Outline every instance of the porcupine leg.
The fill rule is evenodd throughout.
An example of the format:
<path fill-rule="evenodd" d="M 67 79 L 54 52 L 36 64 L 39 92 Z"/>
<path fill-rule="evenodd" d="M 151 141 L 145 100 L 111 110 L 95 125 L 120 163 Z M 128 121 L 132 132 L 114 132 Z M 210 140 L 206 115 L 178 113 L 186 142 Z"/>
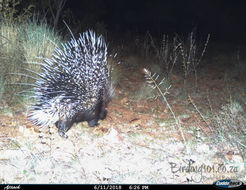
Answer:
<path fill-rule="evenodd" d="M 70 121 L 58 121 L 56 124 L 57 129 L 58 127 L 58 132 L 60 136 L 64 138 L 68 138 L 68 137 L 65 133 L 71 128 L 73 123 Z"/>
<path fill-rule="evenodd" d="M 102 120 L 104 120 L 106 118 L 107 114 L 107 109 L 104 107 L 103 106 L 99 115 L 99 119 Z"/>
<path fill-rule="evenodd" d="M 91 120 L 88 121 L 88 125 L 91 127 L 94 127 L 99 125 L 98 121 L 101 120 L 105 119 L 106 117 L 107 112 L 102 101 L 100 101 L 97 105 L 95 111 L 95 118 Z"/>
<path fill-rule="evenodd" d="M 88 121 L 88 125 L 91 127 L 94 127 L 99 125 L 98 120 L 99 119 L 95 119 Z"/>

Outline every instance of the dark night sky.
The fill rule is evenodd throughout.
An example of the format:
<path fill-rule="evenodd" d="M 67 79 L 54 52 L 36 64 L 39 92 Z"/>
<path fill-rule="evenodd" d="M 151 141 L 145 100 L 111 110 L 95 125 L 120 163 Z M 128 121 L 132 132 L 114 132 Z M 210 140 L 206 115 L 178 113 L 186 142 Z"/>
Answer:
<path fill-rule="evenodd" d="M 129 30 L 136 31 L 140 33 L 144 33 L 148 30 L 154 34 L 172 33 L 174 32 L 183 33 L 190 32 L 195 26 L 199 33 L 203 34 L 211 33 L 214 39 L 214 40 L 242 42 L 246 40 L 246 0 L 81 0 L 83 1 L 68 0 L 66 6 L 70 8 L 74 13 L 75 17 L 82 21 L 85 18 L 90 18 L 91 22 L 103 21 L 109 30 L 119 33 L 123 33 Z"/>

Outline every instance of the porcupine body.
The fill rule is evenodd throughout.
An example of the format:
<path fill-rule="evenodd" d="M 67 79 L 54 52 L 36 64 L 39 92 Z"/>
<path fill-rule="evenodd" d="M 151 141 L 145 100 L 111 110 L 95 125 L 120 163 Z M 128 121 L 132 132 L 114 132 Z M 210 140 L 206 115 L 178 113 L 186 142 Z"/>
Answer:
<path fill-rule="evenodd" d="M 36 82 L 34 90 L 35 92 L 36 104 L 32 106 L 29 118 L 33 123 L 41 127 L 55 124 L 58 129 L 60 136 L 67 138 L 66 132 L 70 129 L 73 124 L 83 121 L 87 121 L 90 127 L 98 126 L 98 121 L 106 118 L 107 112 L 107 107 L 112 97 L 114 90 L 111 83 L 110 70 L 109 66 L 107 63 L 107 45 L 101 36 L 96 36 L 95 32 L 90 30 L 81 34 L 80 34 L 78 39 L 75 39 L 73 35 L 69 42 L 62 44 L 62 48 L 56 48 L 51 59 L 44 59 L 44 63 L 41 64 L 42 67 L 40 77 Z"/>

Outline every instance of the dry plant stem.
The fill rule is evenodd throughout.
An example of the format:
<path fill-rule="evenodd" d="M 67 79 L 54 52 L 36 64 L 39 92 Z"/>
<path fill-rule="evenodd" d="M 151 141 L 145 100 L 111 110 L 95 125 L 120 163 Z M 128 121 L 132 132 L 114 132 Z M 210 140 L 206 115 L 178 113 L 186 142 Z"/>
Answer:
<path fill-rule="evenodd" d="M 205 53 L 210 37 L 210 34 L 208 34 L 207 39 L 204 46 L 203 50 L 199 59 L 197 62 L 193 62 L 194 71 L 195 75 L 195 88 L 198 89 L 197 76 L 197 71 L 196 67 L 200 64 L 201 60 Z"/>
<path fill-rule="evenodd" d="M 166 75 L 168 79 L 169 78 L 178 59 L 178 53 L 179 47 L 181 44 L 182 43 L 178 43 L 177 36 L 173 38 L 171 42 L 169 40 L 168 35 L 163 35 L 162 41 L 160 46 L 157 45 L 154 40 L 150 33 L 148 32 L 146 35 L 146 37 L 148 37 L 150 42 L 149 44 L 148 51 L 151 47 L 155 51 L 156 59 L 157 57 L 158 64 L 163 65 L 166 71 Z M 146 47 L 145 49 L 147 49 Z"/>
<path fill-rule="evenodd" d="M 165 96 L 159 87 L 159 85 L 157 84 L 155 79 L 151 76 L 151 72 L 148 70 L 144 68 L 144 71 L 148 78 L 149 79 L 152 81 L 149 83 L 154 84 L 154 88 L 157 88 L 162 97 L 166 103 L 166 104 L 172 115 L 175 120 L 176 124 L 178 127 L 181 134 L 183 140 L 186 145 L 186 142 L 182 129 L 180 122 L 180 121 L 175 115 L 175 114 L 172 109 Z"/>
<path fill-rule="evenodd" d="M 180 51 L 182 59 L 183 68 L 184 74 L 184 87 L 185 91 L 187 87 L 187 78 L 191 71 L 193 71 L 195 76 L 195 86 L 196 90 L 198 88 L 197 79 L 197 67 L 200 63 L 203 56 L 204 56 L 210 37 L 210 33 L 208 36 L 200 55 L 198 55 L 200 48 L 199 44 L 197 44 L 197 42 L 193 32 L 191 32 L 188 37 L 186 41 L 180 39 L 181 43 L 180 47 Z"/>
<path fill-rule="evenodd" d="M 170 43 L 167 35 L 163 35 L 163 38 L 161 48 L 159 49 L 156 48 L 157 56 L 159 60 L 160 64 L 166 65 L 165 66 L 166 72 L 168 79 L 171 74 L 174 66 L 177 61 L 178 55 L 178 49 L 180 45 L 180 42 L 178 45 L 177 41 L 177 37 L 174 37 L 172 43 Z"/>
<path fill-rule="evenodd" d="M 188 98 L 191 103 L 196 110 L 199 114 L 202 119 L 206 124 L 207 126 L 210 130 L 211 134 L 213 134 L 213 132 L 210 126 L 207 122 L 202 114 L 198 109 L 196 105 L 193 101 L 189 95 Z"/>
<path fill-rule="evenodd" d="M 213 113 L 213 110 L 211 102 L 209 96 L 209 91 L 207 89 L 207 98 L 209 106 L 211 112 Z"/>

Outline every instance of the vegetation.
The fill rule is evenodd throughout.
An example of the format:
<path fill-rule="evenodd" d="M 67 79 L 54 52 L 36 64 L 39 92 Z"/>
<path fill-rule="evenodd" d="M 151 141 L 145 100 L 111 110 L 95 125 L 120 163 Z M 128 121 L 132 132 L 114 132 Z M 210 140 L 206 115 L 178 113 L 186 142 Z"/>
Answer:
<path fill-rule="evenodd" d="M 61 38 L 56 34 L 54 30 L 50 29 L 45 22 L 39 23 L 37 19 L 33 19 L 21 23 L 21 24 L 12 23 L 11 21 L 7 20 L 3 20 L 0 25 L 0 34 L 1 54 L 0 58 L 1 78 L 1 97 L 7 104 L 11 105 L 19 103 L 22 103 L 23 99 L 15 95 L 22 95 L 23 92 L 27 92 L 30 88 L 34 81 L 33 78 L 33 73 L 27 72 L 30 70 L 35 72 L 39 72 L 39 64 L 34 64 L 42 61 L 42 58 L 51 56 L 55 47 L 55 45 L 61 43 Z"/>
<path fill-rule="evenodd" d="M 65 9 L 66 0 L 60 1 L 51 0 L 42 2 L 39 9 L 36 1 L 6 0 L 0 2 L 0 120 L 0 170 L 7 171 L 14 171 L 14 174 L 5 172 L 0 174 L 0 183 L 13 183 L 17 178 L 19 182 L 32 183 L 40 183 L 40 179 L 45 183 L 70 183 L 73 175 L 72 182 L 77 183 L 124 183 L 135 182 L 146 183 L 166 183 L 185 182 L 201 183 L 221 177 L 216 174 L 203 180 L 202 176 L 210 173 L 195 173 L 196 181 L 190 172 L 181 173 L 182 179 L 174 180 L 176 175 L 170 171 L 169 161 L 182 162 L 179 160 L 188 160 L 188 166 L 193 162 L 203 164 L 228 163 L 239 169 L 236 173 L 223 172 L 237 179 L 245 180 L 246 138 L 246 119 L 245 60 L 243 56 L 243 46 L 235 50 L 229 45 L 228 51 L 220 51 L 226 46 L 217 44 L 210 39 L 210 34 L 199 36 L 193 30 L 187 34 L 163 34 L 158 38 L 147 31 L 144 36 L 132 30 L 124 36 L 114 38 L 107 29 L 107 25 L 98 19 L 104 12 L 98 9 L 98 15 L 91 15 L 85 18 L 80 22 L 75 19 L 69 9 Z M 44 58 L 52 55 L 54 48 L 63 42 L 63 37 L 68 40 L 70 35 L 63 22 L 63 18 L 70 21 L 72 30 L 76 34 L 88 28 L 92 28 L 104 35 L 109 43 L 109 61 L 113 68 L 112 75 L 116 85 L 116 95 L 109 107 L 109 118 L 98 128 L 93 129 L 78 125 L 71 132 L 71 139 L 64 141 L 57 137 L 53 139 L 48 131 L 48 142 L 37 143 L 36 127 L 30 127 L 22 108 L 27 108 L 31 97 L 35 79 L 40 71 L 40 64 Z M 6 111 L 11 112 L 14 116 L 6 116 Z M 141 173 L 145 171 L 143 181 L 141 181 Z M 116 51 L 119 62 L 115 63 Z M 12 129 L 18 131 L 12 135 Z"/>

